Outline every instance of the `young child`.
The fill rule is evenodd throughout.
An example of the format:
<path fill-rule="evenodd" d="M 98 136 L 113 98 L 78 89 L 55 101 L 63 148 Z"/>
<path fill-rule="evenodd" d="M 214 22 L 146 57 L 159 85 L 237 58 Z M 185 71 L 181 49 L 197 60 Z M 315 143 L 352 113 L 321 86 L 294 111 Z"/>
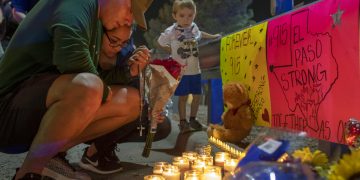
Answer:
<path fill-rule="evenodd" d="M 179 105 L 178 103 L 180 121 L 179 126 L 181 132 L 189 130 L 189 126 L 196 130 L 202 130 L 202 126 L 196 119 L 197 112 L 199 107 L 200 100 L 200 96 L 202 92 L 201 85 L 201 74 L 199 60 L 198 43 L 202 36 L 205 38 L 217 38 L 221 36 L 220 34 L 213 35 L 200 31 L 196 24 L 193 22 L 196 14 L 196 6 L 193 0 L 175 0 L 173 4 L 172 15 L 176 23 L 166 29 L 159 37 L 158 42 L 161 47 L 171 53 L 172 58 L 174 59 L 185 67 L 185 71 L 180 83 L 175 92 L 175 96 L 179 96 Z M 193 94 L 193 99 L 191 105 L 191 109 L 189 123 L 186 118 L 186 102 L 189 94 Z"/>

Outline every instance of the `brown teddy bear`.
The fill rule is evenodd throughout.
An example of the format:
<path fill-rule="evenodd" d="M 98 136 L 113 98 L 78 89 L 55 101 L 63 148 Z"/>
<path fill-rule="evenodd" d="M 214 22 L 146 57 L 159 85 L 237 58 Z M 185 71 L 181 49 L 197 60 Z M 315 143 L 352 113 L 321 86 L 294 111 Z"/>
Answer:
<path fill-rule="evenodd" d="M 231 83 L 228 83 L 223 86 L 223 90 L 224 104 L 227 109 L 222 115 L 223 125 L 215 125 L 211 124 L 208 129 L 208 137 L 212 136 L 225 142 L 228 142 L 239 145 L 243 145 L 242 140 L 248 136 L 254 123 L 254 118 L 252 110 L 250 106 L 250 101 L 249 96 L 247 90 L 243 84 L 235 82 Z"/>

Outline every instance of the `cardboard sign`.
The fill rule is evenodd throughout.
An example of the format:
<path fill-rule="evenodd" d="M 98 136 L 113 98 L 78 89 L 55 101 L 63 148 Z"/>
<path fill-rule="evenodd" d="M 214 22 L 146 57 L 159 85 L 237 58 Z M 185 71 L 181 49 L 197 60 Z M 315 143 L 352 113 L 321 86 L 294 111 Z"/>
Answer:
<path fill-rule="evenodd" d="M 275 18 L 268 22 L 246 29 L 223 38 L 221 42 L 221 70 L 223 82 L 238 81 L 245 83 L 249 87 L 254 112 L 255 110 L 258 125 L 267 125 L 265 118 L 267 111 L 271 126 L 306 131 L 310 136 L 329 141 L 340 143 L 344 143 L 344 127 L 350 117 L 360 119 L 359 102 L 360 98 L 359 33 L 359 0 L 324 0 Z M 266 29 L 266 34 L 258 31 Z"/>
<path fill-rule="evenodd" d="M 271 113 L 269 89 L 266 56 L 266 39 L 267 23 L 263 23 L 250 28 L 245 29 L 239 32 L 226 36 L 221 40 L 220 61 L 220 66 L 223 84 L 230 82 L 241 82 L 245 84 L 248 89 L 251 101 L 251 105 L 255 115 L 257 125 L 270 126 L 270 117 Z"/>
<path fill-rule="evenodd" d="M 307 131 L 310 136 L 330 141 L 343 143 L 344 123 L 351 117 L 360 118 L 360 112 L 358 108 L 360 84 L 359 69 L 359 51 L 358 43 L 359 37 L 358 22 L 359 1 L 335 0 L 325 0 L 289 14 L 277 18 L 269 22 L 267 37 L 267 58 L 269 74 L 272 114 L 271 126 Z"/>

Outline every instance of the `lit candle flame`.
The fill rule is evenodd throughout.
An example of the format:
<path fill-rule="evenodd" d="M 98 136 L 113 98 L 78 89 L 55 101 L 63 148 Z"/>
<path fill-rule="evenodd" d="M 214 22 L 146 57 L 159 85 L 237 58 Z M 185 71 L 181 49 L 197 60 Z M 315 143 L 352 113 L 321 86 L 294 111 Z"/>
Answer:
<path fill-rule="evenodd" d="M 232 147 L 224 142 L 212 136 L 208 139 L 209 141 L 209 142 L 213 144 L 222 150 L 223 150 L 229 153 L 233 156 L 235 157 L 240 158 L 244 157 L 244 153 L 238 150 L 237 150 L 233 147 Z"/>

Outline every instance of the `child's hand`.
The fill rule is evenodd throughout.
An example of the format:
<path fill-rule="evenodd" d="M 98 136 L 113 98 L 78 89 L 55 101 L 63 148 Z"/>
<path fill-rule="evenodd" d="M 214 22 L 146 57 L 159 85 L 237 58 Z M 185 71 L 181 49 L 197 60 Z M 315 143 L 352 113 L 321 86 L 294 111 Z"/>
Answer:
<path fill-rule="evenodd" d="M 213 35 L 216 36 L 213 38 L 217 39 L 215 38 L 221 38 L 222 36 L 222 35 L 218 33 L 218 34 Z"/>

